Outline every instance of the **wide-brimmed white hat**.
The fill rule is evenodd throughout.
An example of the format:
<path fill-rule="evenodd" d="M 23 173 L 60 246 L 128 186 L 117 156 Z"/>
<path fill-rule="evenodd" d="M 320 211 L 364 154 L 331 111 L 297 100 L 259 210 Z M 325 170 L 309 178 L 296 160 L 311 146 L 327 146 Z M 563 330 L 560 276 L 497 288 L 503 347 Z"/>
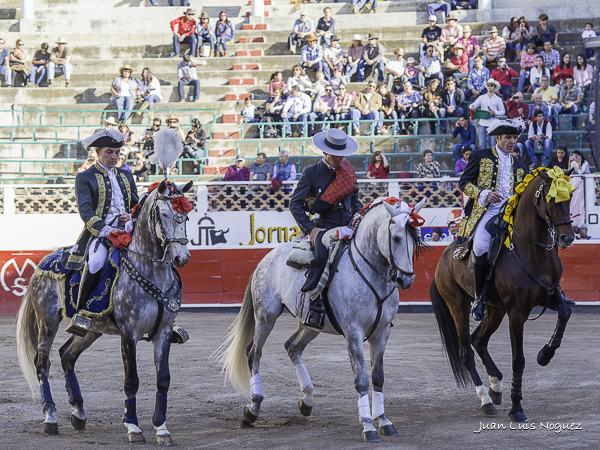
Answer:
<path fill-rule="evenodd" d="M 356 40 L 361 41 L 362 39 L 360 34 L 355 34 L 352 39 L 353 41 Z"/>
<path fill-rule="evenodd" d="M 316 134 L 312 139 L 314 145 L 325 153 L 334 155 L 335 156 L 346 156 L 354 154 L 358 151 L 358 142 L 341 130 L 333 128 L 332 129 Z"/>
<path fill-rule="evenodd" d="M 500 83 L 496 80 L 492 78 L 491 78 L 484 84 L 488 85 L 490 84 L 494 86 L 496 90 L 499 90 L 501 87 Z"/>

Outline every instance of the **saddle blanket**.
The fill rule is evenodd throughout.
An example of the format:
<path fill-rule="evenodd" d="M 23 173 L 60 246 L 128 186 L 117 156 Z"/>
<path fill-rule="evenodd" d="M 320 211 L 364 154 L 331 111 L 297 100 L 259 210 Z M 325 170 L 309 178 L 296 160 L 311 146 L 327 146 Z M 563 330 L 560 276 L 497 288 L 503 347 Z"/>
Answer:
<path fill-rule="evenodd" d="M 45 257 L 40 263 L 36 271 L 36 275 L 50 277 L 61 282 L 61 288 L 62 314 L 65 319 L 70 320 L 75 313 L 81 278 L 81 271 L 67 270 L 61 263 L 62 254 L 69 251 L 71 247 L 66 247 L 58 250 Z M 101 280 L 94 289 L 80 314 L 90 318 L 98 318 L 113 313 L 113 290 L 120 273 L 120 251 L 113 247 L 102 270 Z"/>
<path fill-rule="evenodd" d="M 338 227 L 330 230 L 325 233 L 322 238 L 322 242 L 326 248 L 330 249 L 329 263 L 331 264 L 334 260 L 340 246 L 341 240 L 347 240 L 353 237 L 353 230 L 347 227 Z M 298 243 L 298 245 L 294 246 L 288 256 L 287 261 L 293 264 L 292 267 L 296 265 L 308 268 L 315 257 L 310 240 L 307 239 Z M 330 247 L 334 245 L 333 249 Z"/>

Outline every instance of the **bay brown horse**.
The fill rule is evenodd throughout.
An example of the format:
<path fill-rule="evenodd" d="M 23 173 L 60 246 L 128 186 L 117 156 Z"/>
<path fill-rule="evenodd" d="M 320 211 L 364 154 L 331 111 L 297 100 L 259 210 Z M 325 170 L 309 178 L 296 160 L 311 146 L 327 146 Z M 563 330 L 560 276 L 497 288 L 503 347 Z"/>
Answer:
<path fill-rule="evenodd" d="M 469 257 L 459 260 L 452 258 L 457 243 L 450 244 L 439 261 L 430 291 L 434 312 L 449 361 L 458 385 L 466 386 L 470 375 L 476 389 L 484 415 L 493 416 L 499 414 L 494 404 L 501 405 L 503 376 L 488 352 L 488 343 L 491 336 L 499 327 L 506 314 L 509 318 L 513 376 L 511 387 L 512 408 L 508 414 L 512 422 L 523 422 L 528 421 L 522 409 L 522 379 L 525 363 L 523 345 L 524 325 L 534 307 L 540 306 L 559 311 L 555 332 L 549 342 L 540 350 L 537 360 L 541 366 L 547 365 L 560 345 L 571 311 L 557 287 L 562 274 L 562 266 L 557 247 L 566 248 L 575 240 L 570 218 L 570 200 L 557 202 L 552 198 L 546 198 L 551 189 L 557 187 L 547 172 L 538 169 L 522 193 L 513 214 L 513 231 L 509 249 L 503 244 L 488 282 L 487 295 L 488 312 L 486 317 L 470 335 L 470 306 L 474 296 L 474 278 L 469 269 Z M 490 380 L 490 390 L 485 386 L 476 370 L 473 347 L 483 362 Z M 560 182 L 570 182 L 565 176 Z"/>

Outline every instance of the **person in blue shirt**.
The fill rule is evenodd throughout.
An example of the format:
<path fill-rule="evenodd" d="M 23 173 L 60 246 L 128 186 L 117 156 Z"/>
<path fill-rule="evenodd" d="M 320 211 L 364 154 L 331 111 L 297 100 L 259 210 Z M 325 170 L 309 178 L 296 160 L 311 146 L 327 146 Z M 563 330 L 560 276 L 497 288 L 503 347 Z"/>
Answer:
<path fill-rule="evenodd" d="M 219 19 L 215 27 L 215 35 L 216 39 L 215 52 L 215 57 L 219 57 L 219 49 L 222 45 L 224 51 L 223 56 L 227 57 L 227 42 L 234 41 L 235 35 L 234 28 L 232 24 L 228 19 L 225 11 L 221 11 L 219 15 Z"/>
<path fill-rule="evenodd" d="M 460 144 L 453 145 L 452 149 L 455 163 L 461 159 L 461 152 L 464 147 L 467 147 L 474 151 L 476 150 L 475 142 L 477 134 L 475 126 L 469 123 L 469 117 L 467 113 L 463 115 L 461 115 L 455 128 L 452 133 L 452 137 L 454 138 L 460 135 Z"/>
<path fill-rule="evenodd" d="M 212 53 L 215 46 L 215 37 L 214 35 L 215 31 L 213 26 L 209 22 L 209 17 L 207 13 L 203 12 L 200 17 L 200 23 L 197 24 L 196 28 L 197 40 L 197 44 L 196 55 L 197 57 L 201 55 L 201 48 L 204 42 L 208 42 Z"/>

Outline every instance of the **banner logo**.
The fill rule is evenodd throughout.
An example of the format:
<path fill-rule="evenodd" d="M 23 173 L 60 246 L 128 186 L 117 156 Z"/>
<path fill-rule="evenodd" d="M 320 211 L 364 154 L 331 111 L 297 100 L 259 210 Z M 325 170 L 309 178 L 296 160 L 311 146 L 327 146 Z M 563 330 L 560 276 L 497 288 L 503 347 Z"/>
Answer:
<path fill-rule="evenodd" d="M 14 258 L 12 258 L 5 263 L 0 271 L 0 282 L 5 291 L 8 291 L 17 296 L 23 296 L 26 291 L 28 278 L 24 278 L 23 275 L 27 267 L 31 266 L 34 272 L 37 268 L 36 264 L 28 258 L 27 258 L 21 268 L 19 268 Z M 10 268 L 13 267 L 17 276 L 10 287 L 8 284 L 6 279 L 8 274 L 10 280 Z"/>

